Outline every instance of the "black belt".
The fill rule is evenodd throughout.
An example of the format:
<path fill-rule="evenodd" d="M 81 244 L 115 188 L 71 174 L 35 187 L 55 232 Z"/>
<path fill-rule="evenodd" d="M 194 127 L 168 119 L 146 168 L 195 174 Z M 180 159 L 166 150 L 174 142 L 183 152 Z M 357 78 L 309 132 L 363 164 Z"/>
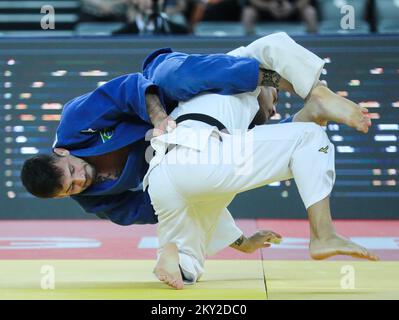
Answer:
<path fill-rule="evenodd" d="M 221 131 L 227 132 L 226 128 L 221 122 L 214 118 L 210 116 L 203 114 L 193 113 L 189 113 L 191 114 L 185 114 L 180 116 L 175 120 L 176 124 L 178 124 L 184 121 L 189 120 L 193 120 L 203 122 L 211 126 L 215 126 L 216 127 Z"/>

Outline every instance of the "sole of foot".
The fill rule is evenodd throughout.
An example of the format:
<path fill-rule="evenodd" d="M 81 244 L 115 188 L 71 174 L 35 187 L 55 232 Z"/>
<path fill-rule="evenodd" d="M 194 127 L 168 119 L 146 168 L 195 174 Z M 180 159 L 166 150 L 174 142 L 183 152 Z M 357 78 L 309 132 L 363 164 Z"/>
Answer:
<path fill-rule="evenodd" d="M 317 86 L 312 91 L 312 93 L 307 103 L 310 108 L 317 109 L 316 111 L 319 122 L 333 121 L 339 123 L 345 124 L 363 133 L 367 133 L 371 125 L 371 121 L 367 109 L 362 107 L 351 101 L 336 94 L 326 87 L 324 86 Z"/>
<path fill-rule="evenodd" d="M 310 254 L 313 259 L 318 260 L 323 260 L 333 256 L 340 255 L 350 256 L 354 258 L 370 260 L 371 261 L 379 261 L 379 257 L 372 253 L 365 248 L 347 239 L 338 235 L 327 240 L 312 240 L 310 244 Z"/>

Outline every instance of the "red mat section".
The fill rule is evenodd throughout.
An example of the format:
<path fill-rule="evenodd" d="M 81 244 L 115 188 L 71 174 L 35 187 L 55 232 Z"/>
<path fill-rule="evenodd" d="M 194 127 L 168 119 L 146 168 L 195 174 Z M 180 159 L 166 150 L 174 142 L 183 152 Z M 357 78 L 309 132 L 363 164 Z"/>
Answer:
<path fill-rule="evenodd" d="M 157 242 L 155 226 L 135 226 L 121 227 L 106 221 L 79 220 L 69 221 L 0 221 L 0 259 L 155 259 Z M 263 250 L 264 260 L 289 260 L 294 259 L 305 260 L 309 259 L 307 248 L 309 234 L 307 220 L 261 220 L 238 220 L 237 223 L 244 233 L 250 235 L 258 229 L 265 229 L 277 231 L 283 235 L 284 240 L 282 245 Z M 337 231 L 346 236 L 373 250 L 384 260 L 399 260 L 399 221 L 350 221 L 335 221 Z M 260 259 L 260 251 L 248 255 L 228 248 L 211 258 L 213 259 Z"/>
<path fill-rule="evenodd" d="M 363 246 L 377 253 L 382 260 L 399 260 L 399 220 L 335 220 L 334 223 L 336 230 L 339 234 L 349 237 L 354 241 Z M 309 225 L 307 220 L 283 220 L 261 219 L 257 221 L 257 228 L 262 229 L 266 229 L 275 231 L 283 235 L 285 241 L 279 246 L 264 250 L 264 260 L 307 260 L 311 259 L 308 254 L 309 232 Z M 349 257 L 337 257 L 330 260 L 354 260 Z"/>

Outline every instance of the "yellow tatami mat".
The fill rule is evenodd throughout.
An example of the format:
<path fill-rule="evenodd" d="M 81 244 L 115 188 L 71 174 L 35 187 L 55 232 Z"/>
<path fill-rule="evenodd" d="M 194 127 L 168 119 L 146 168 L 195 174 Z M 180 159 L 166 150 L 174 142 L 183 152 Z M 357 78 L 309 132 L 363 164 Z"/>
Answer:
<path fill-rule="evenodd" d="M 269 299 L 303 299 L 307 300 L 314 299 L 360 299 L 399 299 L 399 262 L 379 261 L 381 262 L 353 261 L 263 261 L 264 266 Z"/>
<path fill-rule="evenodd" d="M 234 300 L 257 299 L 266 299 L 266 294 L 261 260 L 211 260 L 207 261 L 205 274 L 202 280 L 193 286 L 186 285 L 184 290 L 173 290 L 158 281 L 152 273 L 155 261 L 151 260 L 55 260 L 51 261 L 37 260 L 2 260 L 0 266 L 0 299 L 130 299 L 155 300 L 159 299 L 182 300 L 222 299 Z"/>
<path fill-rule="evenodd" d="M 173 290 L 158 281 L 152 273 L 155 261 L 151 260 L 3 260 L 0 265 L 0 299 L 128 299 L 151 300 L 194 300 L 215 299 L 238 300 L 253 299 L 257 300 L 278 299 L 399 299 L 399 262 L 327 261 L 263 261 L 266 276 L 267 296 L 261 260 L 209 260 L 206 264 L 205 276 L 195 285 L 186 285 L 184 291 Z"/>

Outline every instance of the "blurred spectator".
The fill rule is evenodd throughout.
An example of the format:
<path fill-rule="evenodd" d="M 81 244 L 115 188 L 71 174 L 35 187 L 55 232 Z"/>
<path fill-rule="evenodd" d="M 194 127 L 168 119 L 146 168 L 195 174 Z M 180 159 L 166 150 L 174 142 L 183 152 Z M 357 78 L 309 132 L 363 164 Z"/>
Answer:
<path fill-rule="evenodd" d="M 190 24 L 191 30 L 194 30 L 197 23 L 204 20 L 207 21 L 240 21 L 241 0 L 188 0 L 188 2 L 192 4 L 191 9 Z"/>
<path fill-rule="evenodd" d="M 166 10 L 177 15 L 179 11 L 185 9 L 182 6 L 182 1 L 160 0 L 125 0 L 127 5 L 126 18 L 126 23 L 124 27 L 112 33 L 115 34 L 184 34 L 188 33 L 188 29 L 185 23 L 184 18 L 179 22 L 172 21 L 164 11 Z"/>
<path fill-rule="evenodd" d="M 187 9 L 187 1 L 185 0 L 166 0 L 165 3 L 165 12 L 173 21 L 172 17 L 177 16 L 175 15 L 183 17 Z"/>
<path fill-rule="evenodd" d="M 79 18 L 79 22 L 111 22 L 124 21 L 126 13 L 126 0 L 81 0 L 81 8 Z"/>
<path fill-rule="evenodd" d="M 313 33 L 317 32 L 318 20 L 317 12 L 310 0 L 243 0 L 244 5 L 242 13 L 242 21 L 247 34 L 253 34 L 255 23 L 260 20 L 269 21 L 292 20 L 297 20 L 298 18 L 304 21 L 308 32 Z"/>

